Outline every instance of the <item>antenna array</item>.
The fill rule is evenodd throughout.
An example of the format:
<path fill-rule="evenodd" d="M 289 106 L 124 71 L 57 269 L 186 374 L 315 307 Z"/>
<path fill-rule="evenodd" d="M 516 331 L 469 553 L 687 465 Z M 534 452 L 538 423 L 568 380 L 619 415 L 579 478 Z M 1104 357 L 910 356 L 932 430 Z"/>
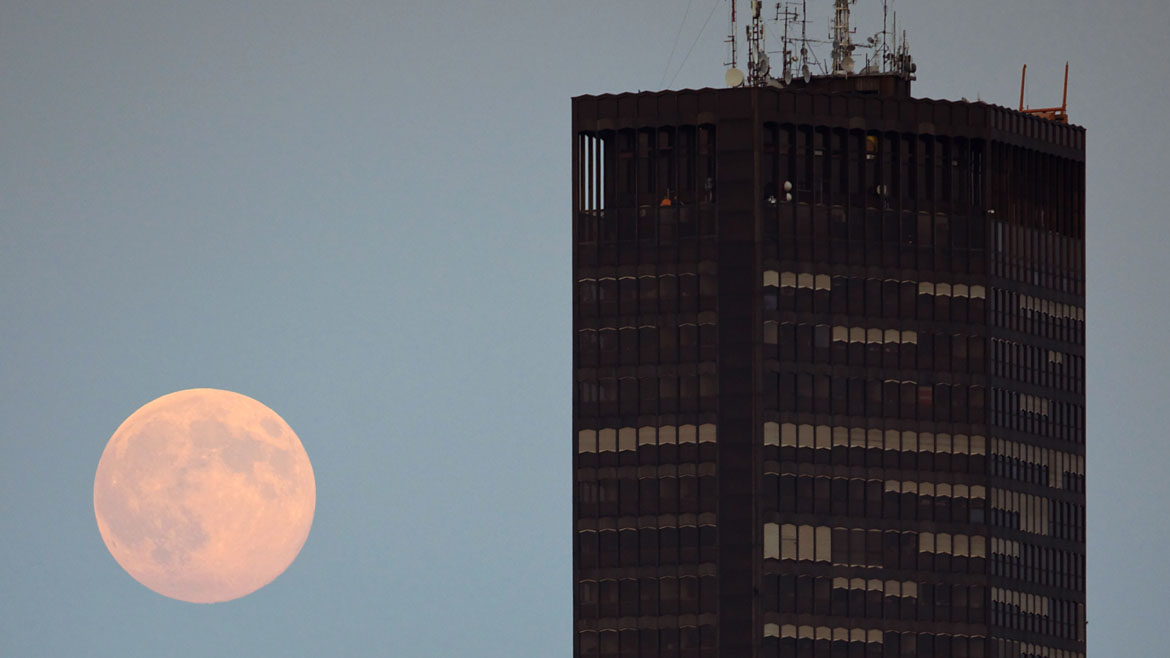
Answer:
<path fill-rule="evenodd" d="M 731 31 L 725 42 L 730 46 L 729 68 L 726 79 L 729 86 L 787 86 L 798 76 L 806 83 L 810 82 L 815 68 L 820 76 L 893 75 L 910 80 L 914 80 L 917 67 L 910 55 L 905 32 L 898 36 L 896 11 L 893 15 L 893 29 L 889 28 L 890 11 L 889 0 L 882 0 L 882 29 L 862 43 L 854 43 L 853 36 L 857 30 L 851 26 L 851 8 L 858 0 L 836 0 L 827 39 L 809 39 L 808 31 L 807 0 L 786 0 L 776 3 L 773 22 L 781 26 L 782 48 L 772 54 L 780 54 L 780 69 L 774 76 L 765 42 L 765 20 L 762 15 L 762 0 L 751 0 L 751 22 L 745 28 L 747 47 L 747 74 L 737 68 L 738 25 L 735 0 L 729 0 L 731 15 Z M 815 47 L 829 46 L 830 56 L 826 61 L 817 57 Z M 855 51 L 864 52 L 864 67 L 857 73 Z"/>

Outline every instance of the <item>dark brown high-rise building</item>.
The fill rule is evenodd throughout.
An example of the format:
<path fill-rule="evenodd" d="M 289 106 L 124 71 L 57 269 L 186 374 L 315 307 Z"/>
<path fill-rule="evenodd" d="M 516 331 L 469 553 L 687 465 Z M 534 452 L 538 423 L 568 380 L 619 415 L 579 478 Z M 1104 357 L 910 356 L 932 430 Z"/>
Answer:
<path fill-rule="evenodd" d="M 873 75 L 817 78 L 799 88 L 745 87 L 577 97 L 573 100 L 574 446 L 574 655 L 581 658 L 654 657 L 705 658 L 1079 658 L 1085 655 L 1084 415 L 1084 129 L 990 104 L 913 99 L 904 77 Z"/>

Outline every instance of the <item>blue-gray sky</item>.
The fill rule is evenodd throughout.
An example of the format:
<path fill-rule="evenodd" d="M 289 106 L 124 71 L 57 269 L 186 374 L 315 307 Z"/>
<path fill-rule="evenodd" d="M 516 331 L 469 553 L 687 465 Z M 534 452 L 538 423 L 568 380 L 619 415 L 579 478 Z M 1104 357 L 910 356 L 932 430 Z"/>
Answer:
<path fill-rule="evenodd" d="M 685 0 L 378 2 L 372 0 L 227 2 L 5 0 L 0 7 L 0 656 L 569 656 L 571 648 L 569 98 L 576 94 L 721 84 L 725 1 L 699 33 L 716 0 Z M 1064 60 L 1071 60 L 1070 115 L 1088 131 L 1089 647 L 1094 656 L 1163 654 L 1170 458 L 1164 408 L 1170 380 L 1166 188 L 1170 11 L 1164 0 L 1030 0 L 948 3 L 902 0 L 897 9 L 920 67 L 915 95 L 1016 104 L 1020 65 L 1029 64 L 1029 104 L 1057 104 Z M 200 606 L 164 599 L 131 580 L 106 552 L 92 515 L 92 483 L 101 449 L 120 422 L 143 403 L 174 390 L 203 386 L 236 390 L 272 406 L 298 432 L 315 466 L 319 494 L 314 529 L 296 563 L 270 586 L 234 603 Z M 809 9 L 827 18 L 831 2 L 818 0 Z"/>

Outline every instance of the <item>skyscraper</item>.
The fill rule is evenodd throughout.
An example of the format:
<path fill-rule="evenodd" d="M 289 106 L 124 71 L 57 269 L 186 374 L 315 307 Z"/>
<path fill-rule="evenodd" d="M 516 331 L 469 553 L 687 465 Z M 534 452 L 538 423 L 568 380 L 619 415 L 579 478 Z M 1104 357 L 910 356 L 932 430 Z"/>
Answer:
<path fill-rule="evenodd" d="M 977 102 L 915 99 L 907 75 L 866 74 L 816 77 L 781 88 L 759 86 L 574 97 L 573 101 L 574 449 L 575 657 L 1078 658 L 1085 654 L 1084 417 L 1084 130 L 1059 120 Z"/>

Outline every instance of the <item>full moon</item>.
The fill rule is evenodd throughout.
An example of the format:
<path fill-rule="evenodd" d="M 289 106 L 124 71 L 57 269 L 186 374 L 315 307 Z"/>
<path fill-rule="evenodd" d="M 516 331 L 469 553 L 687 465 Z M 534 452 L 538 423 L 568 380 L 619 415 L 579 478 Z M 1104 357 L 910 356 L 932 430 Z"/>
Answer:
<path fill-rule="evenodd" d="M 110 439 L 100 459 L 94 483 L 94 511 L 101 536 L 117 563 L 141 584 L 166 597 L 197 603 L 223 602 L 245 596 L 270 583 L 294 561 L 308 536 L 314 515 L 316 491 L 312 466 L 298 437 L 279 415 L 256 400 L 227 390 L 189 389 L 165 395 L 141 407 L 121 424 Z"/>

